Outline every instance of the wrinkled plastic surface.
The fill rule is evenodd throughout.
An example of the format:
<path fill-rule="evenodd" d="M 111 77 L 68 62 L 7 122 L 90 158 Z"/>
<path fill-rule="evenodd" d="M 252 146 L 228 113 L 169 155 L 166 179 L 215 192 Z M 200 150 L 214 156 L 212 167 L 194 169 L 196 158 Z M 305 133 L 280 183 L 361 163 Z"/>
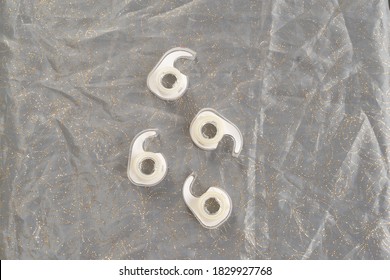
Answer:
<path fill-rule="evenodd" d="M 0 96 L 1 100 L 0 255 L 2 259 L 182 259 L 390 259 L 389 206 L 389 13 L 387 1 L 350 0 L 346 1 L 201 1 L 22 1 L 0 1 Z M 159 140 L 148 147 L 165 155 L 169 166 L 167 178 L 155 188 L 143 188 L 132 185 L 126 175 L 129 145 L 136 134 L 147 128 L 158 128 L 161 132 Z M 197 62 L 179 62 L 176 66 L 190 78 L 188 92 L 175 103 L 164 102 L 153 95 L 146 87 L 147 75 L 166 50 L 176 46 L 189 47 L 197 52 Z M 225 139 L 216 151 L 206 152 L 195 147 L 189 136 L 189 124 L 198 111 L 205 107 L 215 108 L 239 127 L 244 137 L 244 147 L 238 159 L 231 157 L 232 143 Z M 182 196 L 182 185 L 192 170 L 198 173 L 195 195 L 200 195 L 211 186 L 222 186 L 232 198 L 233 210 L 230 219 L 216 231 L 203 228 L 185 205 Z"/>

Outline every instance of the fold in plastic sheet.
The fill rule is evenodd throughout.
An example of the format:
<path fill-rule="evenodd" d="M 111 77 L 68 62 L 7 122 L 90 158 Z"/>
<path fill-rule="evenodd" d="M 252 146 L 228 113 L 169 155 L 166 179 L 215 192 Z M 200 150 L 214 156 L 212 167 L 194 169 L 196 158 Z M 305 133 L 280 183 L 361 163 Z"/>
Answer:
<path fill-rule="evenodd" d="M 390 259 L 389 126 L 389 10 L 387 1 L 350 0 L 346 1 L 204 1 L 25 1 L 0 1 L 0 90 L 1 94 L 0 255 L 2 259 L 278 259 Z M 167 178 L 155 188 L 143 188 L 132 185 L 126 175 L 129 146 L 136 133 L 148 128 L 160 129 L 160 139 L 147 145 L 149 149 L 165 154 L 169 167 Z M 176 66 L 189 77 L 190 85 L 187 94 L 175 103 L 159 100 L 146 88 L 146 76 L 166 50 L 178 46 L 189 47 L 197 52 L 197 62 L 182 61 Z M 198 111 L 206 106 L 216 109 L 239 127 L 244 137 L 244 149 L 237 160 L 231 156 L 232 142 L 225 138 L 216 151 L 206 152 L 195 147 L 189 136 L 189 124 Z M 182 185 L 192 170 L 198 173 L 195 195 L 200 195 L 211 186 L 222 186 L 232 198 L 233 212 L 228 221 L 215 231 L 203 228 L 185 205 L 182 196 Z"/>

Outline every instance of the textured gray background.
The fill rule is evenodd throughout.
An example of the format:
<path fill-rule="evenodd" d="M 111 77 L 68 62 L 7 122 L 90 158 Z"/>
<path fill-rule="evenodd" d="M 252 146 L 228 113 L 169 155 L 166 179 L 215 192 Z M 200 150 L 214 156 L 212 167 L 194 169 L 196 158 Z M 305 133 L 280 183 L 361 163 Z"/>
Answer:
<path fill-rule="evenodd" d="M 389 146 L 390 142 L 389 95 L 389 10 L 387 1 L 350 0 L 314 1 L 287 0 L 267 1 L 140 1 L 54 1 L 0 0 L 0 137 L 1 157 L 0 190 L 0 258 L 5 259 L 170 259 L 174 258 L 195 259 L 390 259 Z M 161 130 L 160 140 L 149 148 L 164 153 L 170 166 L 167 178 L 155 188 L 134 187 L 125 176 L 129 145 L 136 134 L 147 127 Z M 238 160 L 231 156 L 232 140 L 225 139 L 216 151 L 206 152 L 194 147 L 189 136 L 188 125 L 199 109 L 212 106 L 241 128 L 244 138 L 244 148 Z M 184 204 L 181 191 L 184 180 L 193 170 L 199 174 L 194 191 L 201 195 L 209 186 L 220 185 L 231 195 L 234 209 L 231 218 L 217 230 L 203 229 Z M 146 88 L 146 76 L 166 50 L 178 46 L 188 47 L 197 52 L 197 61 L 180 61 L 176 66 L 190 78 L 189 90 L 178 102 L 170 103 L 158 99 Z"/>

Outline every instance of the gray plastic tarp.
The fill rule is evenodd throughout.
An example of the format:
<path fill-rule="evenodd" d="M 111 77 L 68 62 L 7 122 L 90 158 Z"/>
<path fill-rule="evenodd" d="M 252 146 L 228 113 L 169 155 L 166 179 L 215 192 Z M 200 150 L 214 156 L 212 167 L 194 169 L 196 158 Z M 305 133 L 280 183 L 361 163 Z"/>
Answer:
<path fill-rule="evenodd" d="M 253 1 L 211 1 L 201 0 L 161 1 L 73 1 L 53 0 L 47 1 L 3 0 L 0 4 L 0 132 L 1 162 L 0 185 L 0 258 L 5 259 L 311 259 L 390 259 L 390 231 L 389 146 L 390 142 L 389 95 L 389 10 L 387 1 L 356 0 L 306 1 L 297 0 Z M 126 174 L 130 143 L 137 133 L 148 128 L 159 128 L 160 138 L 148 144 L 148 149 L 164 153 L 170 170 L 164 181 L 155 187 L 146 188 L 132 185 Z M 197 51 L 197 61 L 178 61 L 177 66 L 189 79 L 189 91 L 177 102 L 161 101 L 147 89 L 146 79 L 149 72 L 167 50 L 181 46 Z M 206 152 L 194 146 L 189 134 L 189 124 L 198 111 L 206 107 L 214 108 L 238 126 L 244 136 L 244 147 L 238 159 L 231 156 L 232 140 L 224 137 L 217 150 Z M 183 180 L 194 170 L 198 176 L 193 190 L 199 196 L 211 186 L 220 186 L 232 197 L 233 211 L 227 222 L 217 229 L 211 230 L 203 228 L 185 205 L 182 195 Z"/>

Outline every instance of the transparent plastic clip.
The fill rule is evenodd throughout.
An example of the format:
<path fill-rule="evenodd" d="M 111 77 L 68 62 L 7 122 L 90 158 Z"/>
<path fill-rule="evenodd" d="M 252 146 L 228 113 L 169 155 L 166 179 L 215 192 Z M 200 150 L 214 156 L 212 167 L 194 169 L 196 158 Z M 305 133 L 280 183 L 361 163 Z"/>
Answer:
<path fill-rule="evenodd" d="M 182 58 L 187 59 L 194 60 L 196 56 L 195 52 L 189 49 L 185 48 L 173 48 L 164 54 L 160 60 L 157 64 L 149 74 L 147 80 L 147 85 L 150 90 L 156 95 L 160 98 L 164 100 L 176 100 L 180 98 L 185 92 L 188 86 L 188 80 L 187 76 L 183 74 L 176 68 L 174 66 L 175 61 Z"/>
<path fill-rule="evenodd" d="M 132 143 L 130 148 L 128 164 L 127 171 L 127 175 L 132 183 L 138 186 L 153 186 L 159 183 L 163 180 L 167 173 L 167 164 L 164 156 L 160 153 L 148 152 L 144 150 L 144 143 L 148 138 L 157 137 L 159 133 L 154 129 L 148 129 L 150 130 L 145 130 L 136 135 Z"/>
<path fill-rule="evenodd" d="M 216 187 L 210 187 L 204 194 L 199 197 L 195 197 L 192 193 L 191 189 L 196 177 L 197 176 L 193 173 L 189 176 L 188 176 L 183 186 L 183 197 L 186 204 L 191 211 L 201 224 L 203 227 L 211 229 L 216 228 L 223 224 L 229 217 L 231 213 L 232 209 L 232 204 L 230 196 L 226 192 L 220 188 Z"/>
<path fill-rule="evenodd" d="M 190 126 L 190 134 L 193 141 L 199 148 L 206 150 L 212 150 L 216 149 L 219 143 L 224 135 L 228 135 L 232 137 L 234 141 L 234 145 L 232 155 L 237 158 L 242 149 L 243 145 L 243 137 L 239 129 L 230 121 L 213 109 L 206 108 L 201 110 L 200 110 L 193 120 Z"/>

